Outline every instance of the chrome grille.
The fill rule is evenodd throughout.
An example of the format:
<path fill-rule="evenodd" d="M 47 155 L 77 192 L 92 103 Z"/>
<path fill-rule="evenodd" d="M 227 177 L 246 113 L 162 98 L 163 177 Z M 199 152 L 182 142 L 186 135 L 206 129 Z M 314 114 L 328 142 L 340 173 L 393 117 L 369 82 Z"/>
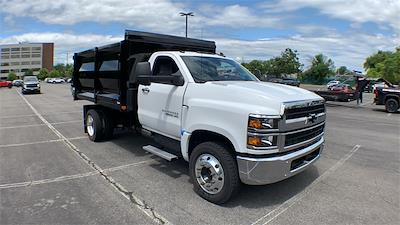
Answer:
<path fill-rule="evenodd" d="M 297 144 L 314 138 L 318 136 L 324 132 L 324 125 L 322 125 L 308 130 L 302 131 L 296 133 L 292 133 L 285 136 L 285 146 L 289 146 Z"/>
<path fill-rule="evenodd" d="M 319 104 L 321 105 L 316 105 L 304 107 L 296 108 L 290 108 L 285 110 L 286 119 L 293 119 L 297 118 L 306 117 L 312 114 L 324 113 L 325 111 L 325 105 L 323 104 Z"/>

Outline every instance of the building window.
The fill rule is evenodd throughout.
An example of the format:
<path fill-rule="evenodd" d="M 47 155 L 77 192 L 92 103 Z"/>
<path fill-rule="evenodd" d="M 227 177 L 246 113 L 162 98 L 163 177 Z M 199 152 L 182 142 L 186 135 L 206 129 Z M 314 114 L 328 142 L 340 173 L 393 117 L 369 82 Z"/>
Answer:
<path fill-rule="evenodd" d="M 11 55 L 11 58 L 20 58 L 20 55 Z"/>
<path fill-rule="evenodd" d="M 21 57 L 24 58 L 30 58 L 30 55 L 28 54 L 22 54 Z"/>
<path fill-rule="evenodd" d="M 10 48 L 3 48 L 2 47 L 1 52 L 9 52 L 10 50 Z"/>
<path fill-rule="evenodd" d="M 1 70 L 0 72 L 3 73 L 9 73 L 9 70 Z"/>
<path fill-rule="evenodd" d="M 31 64 L 34 65 L 40 65 L 42 63 L 39 61 L 32 61 Z"/>
<path fill-rule="evenodd" d="M 31 54 L 32 58 L 36 58 L 41 57 L 40 54 L 32 54 L 32 56 Z"/>
<path fill-rule="evenodd" d="M 24 61 L 20 63 L 22 64 L 20 65 L 30 65 L 30 62 L 26 61 Z"/>
<path fill-rule="evenodd" d="M 29 47 L 22 47 L 22 51 L 30 51 L 31 48 Z"/>
<path fill-rule="evenodd" d="M 9 63 L 4 62 L 6 63 L 1 63 L 0 65 L 3 66 L 9 66 Z"/>
<path fill-rule="evenodd" d="M 8 55 L 1 55 L 1 59 L 9 59 L 11 57 Z"/>
<path fill-rule="evenodd" d="M 14 66 L 19 65 L 21 64 L 18 62 L 11 62 L 10 65 Z"/>
<path fill-rule="evenodd" d="M 20 51 L 20 48 L 11 48 L 11 51 L 15 52 L 16 51 Z"/>
<path fill-rule="evenodd" d="M 41 47 L 32 47 L 32 51 L 41 51 Z"/>

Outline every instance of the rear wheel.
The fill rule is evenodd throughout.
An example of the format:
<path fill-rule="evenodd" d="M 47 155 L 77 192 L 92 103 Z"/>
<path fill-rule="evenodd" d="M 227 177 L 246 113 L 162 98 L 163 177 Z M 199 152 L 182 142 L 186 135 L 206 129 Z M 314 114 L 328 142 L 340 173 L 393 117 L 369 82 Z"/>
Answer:
<path fill-rule="evenodd" d="M 385 103 L 386 111 L 390 113 L 392 113 L 396 112 L 399 108 L 399 103 L 396 99 L 392 98 L 388 99 L 387 99 Z"/>
<path fill-rule="evenodd" d="M 221 204 L 227 201 L 239 191 L 240 187 L 240 181 L 236 161 L 234 157 L 230 153 L 228 148 L 223 143 L 209 142 L 204 142 L 195 147 L 191 155 L 189 164 L 191 177 L 193 181 L 194 191 L 203 198 L 215 204 Z"/>
<path fill-rule="evenodd" d="M 86 117 L 86 129 L 88 136 L 91 141 L 97 142 L 102 140 L 103 139 L 104 127 L 102 120 L 101 115 L 98 111 L 92 109 L 88 111 Z"/>

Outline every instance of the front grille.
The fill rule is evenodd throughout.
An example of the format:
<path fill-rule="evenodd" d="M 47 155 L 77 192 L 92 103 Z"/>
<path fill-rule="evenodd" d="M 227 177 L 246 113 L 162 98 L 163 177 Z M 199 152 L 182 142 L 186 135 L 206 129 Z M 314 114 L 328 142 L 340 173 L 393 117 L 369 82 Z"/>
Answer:
<path fill-rule="evenodd" d="M 30 87 L 37 87 L 37 84 L 28 84 L 25 86 Z"/>
<path fill-rule="evenodd" d="M 324 130 L 324 125 L 322 125 L 312 129 L 303 131 L 297 133 L 289 134 L 285 136 L 285 146 L 289 146 L 305 141 L 309 140 L 321 134 Z"/>
<path fill-rule="evenodd" d="M 317 157 L 320 153 L 320 148 L 319 148 L 314 151 L 310 153 L 309 154 L 297 159 L 292 161 L 291 166 L 291 171 L 301 167 L 302 166 L 307 164 Z"/>
<path fill-rule="evenodd" d="M 324 103 L 319 105 L 310 106 L 306 107 L 297 108 L 285 109 L 286 119 L 293 119 L 297 118 L 306 117 L 314 113 L 316 114 L 325 112 L 325 107 Z"/>

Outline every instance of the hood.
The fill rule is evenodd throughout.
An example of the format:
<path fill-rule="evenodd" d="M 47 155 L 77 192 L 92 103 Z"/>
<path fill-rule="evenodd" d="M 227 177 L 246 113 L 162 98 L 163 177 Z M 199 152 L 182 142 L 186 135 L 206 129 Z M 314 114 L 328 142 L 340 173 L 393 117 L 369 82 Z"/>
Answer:
<path fill-rule="evenodd" d="M 287 85 L 267 82 L 249 81 L 215 81 L 211 82 L 207 82 L 202 84 L 192 84 L 194 85 L 187 90 L 194 91 L 194 96 L 211 99 L 227 106 L 235 106 L 236 109 L 247 110 L 251 113 L 256 113 L 273 115 L 277 115 L 281 114 L 281 108 L 283 103 L 312 100 L 322 100 L 322 98 L 314 93 L 304 89 Z"/>

